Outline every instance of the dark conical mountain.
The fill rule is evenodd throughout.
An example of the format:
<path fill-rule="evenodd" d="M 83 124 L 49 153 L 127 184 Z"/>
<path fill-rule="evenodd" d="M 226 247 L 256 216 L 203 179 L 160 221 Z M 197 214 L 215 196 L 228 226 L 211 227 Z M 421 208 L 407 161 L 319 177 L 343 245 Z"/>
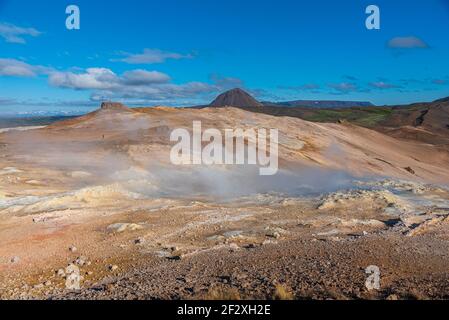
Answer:
<path fill-rule="evenodd" d="M 240 88 L 236 88 L 228 91 L 218 96 L 209 106 L 218 107 L 232 106 L 235 107 L 260 107 L 264 105 L 255 99 L 249 94 Z"/>

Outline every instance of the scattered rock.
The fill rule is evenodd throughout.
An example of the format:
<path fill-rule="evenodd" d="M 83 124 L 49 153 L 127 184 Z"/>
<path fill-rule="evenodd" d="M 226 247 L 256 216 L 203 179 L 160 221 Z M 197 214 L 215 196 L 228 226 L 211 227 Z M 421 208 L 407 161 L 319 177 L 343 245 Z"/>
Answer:
<path fill-rule="evenodd" d="M 74 264 L 75 264 L 79 266 L 84 266 L 88 264 L 87 258 L 83 256 L 81 256 L 77 258 L 74 262 Z"/>
<path fill-rule="evenodd" d="M 414 236 L 426 233 L 431 231 L 435 228 L 444 223 L 447 223 L 449 220 L 449 216 L 435 216 L 437 217 L 432 217 L 427 220 L 426 220 L 420 224 L 416 224 L 409 226 L 412 228 L 405 234 L 408 236 Z"/>
<path fill-rule="evenodd" d="M 374 204 L 382 205 L 386 208 L 389 207 L 391 211 L 394 207 L 399 213 L 404 213 L 410 211 L 411 209 L 410 205 L 399 197 L 387 190 L 354 190 L 347 192 L 337 192 L 329 194 L 322 198 L 320 203 L 317 208 L 319 210 L 327 210 L 331 209 L 353 207 L 356 203 L 360 207 L 360 203 L 364 202 L 371 206 Z"/>
<path fill-rule="evenodd" d="M 11 258 L 10 261 L 12 264 L 15 264 L 19 262 L 20 260 L 21 259 L 17 256 L 15 256 Z"/>
<path fill-rule="evenodd" d="M 265 227 L 266 234 L 264 234 L 268 237 L 269 237 L 277 239 L 281 238 L 281 235 L 286 233 L 287 231 L 281 228 L 277 227 L 275 228 L 267 227 L 266 229 Z"/>
<path fill-rule="evenodd" d="M 410 173 L 414 175 L 416 174 L 414 170 L 410 167 L 406 167 L 403 169 Z"/>
<path fill-rule="evenodd" d="M 337 235 L 341 232 L 337 229 L 332 229 L 332 230 L 321 232 L 312 235 L 320 237 L 333 236 Z"/>
<path fill-rule="evenodd" d="M 80 270 L 79 269 L 76 265 L 72 264 L 70 264 L 66 267 L 65 272 L 65 274 L 69 275 L 74 273 L 76 274 L 80 274 Z M 59 274 L 59 269 L 58 272 Z"/>
<path fill-rule="evenodd" d="M 77 248 L 75 246 L 71 246 L 70 248 L 69 246 L 69 251 L 73 253 L 76 252 L 77 252 Z"/>
<path fill-rule="evenodd" d="M 60 268 L 62 269 L 57 270 L 56 275 L 57 273 L 57 276 L 61 277 L 65 277 L 66 274 L 65 273 L 64 269 Z"/>
<path fill-rule="evenodd" d="M 340 219 L 339 221 L 342 226 L 347 227 L 366 226 L 372 227 L 379 228 L 385 227 L 385 223 L 381 221 L 373 219 L 362 220 L 360 219 L 352 219 L 346 220 Z"/>
<path fill-rule="evenodd" d="M 68 290 L 80 290 L 81 287 L 80 284 L 83 279 L 83 278 L 80 274 L 80 270 L 77 266 L 73 264 L 69 264 L 65 269 L 66 279 L 65 285 Z M 59 269 L 57 273 L 60 273 Z"/>
<path fill-rule="evenodd" d="M 229 239 L 229 238 L 233 239 L 232 238 L 240 237 L 242 235 L 243 231 L 239 230 L 232 230 L 234 231 L 230 231 L 223 233 L 223 235 L 224 237 Z"/>
<path fill-rule="evenodd" d="M 73 273 L 67 276 L 65 286 L 66 284 L 66 289 L 71 290 L 80 290 L 81 286 L 80 285 L 81 278 L 82 279 L 80 275 L 76 273 Z"/>
<path fill-rule="evenodd" d="M 110 225 L 107 227 L 108 231 L 116 232 L 119 233 L 127 231 L 134 231 L 143 229 L 143 226 L 138 224 L 130 223 L 118 223 Z"/>
<path fill-rule="evenodd" d="M 207 237 L 206 240 L 211 241 L 222 241 L 226 238 L 222 235 L 212 235 L 214 236 Z"/>
<path fill-rule="evenodd" d="M 32 219 L 33 223 L 39 223 L 46 222 L 48 219 L 48 217 L 44 217 L 38 216 L 40 217 L 35 217 Z"/>
<path fill-rule="evenodd" d="M 271 240 L 270 240 L 266 239 L 268 240 L 264 240 L 262 244 L 263 245 L 277 244 L 279 242 Z"/>
<path fill-rule="evenodd" d="M 232 252 L 233 250 L 233 252 L 238 250 L 241 248 L 235 243 L 231 243 L 229 246 Z"/>
<path fill-rule="evenodd" d="M 136 244 L 144 244 L 145 243 L 145 239 L 143 238 L 138 238 L 133 242 Z"/>
<path fill-rule="evenodd" d="M 118 266 L 116 265 L 111 265 L 108 267 L 109 271 L 113 272 L 117 270 L 118 270 Z"/>
<path fill-rule="evenodd" d="M 411 192 L 415 194 L 421 194 L 426 192 L 435 191 L 442 191 L 442 189 L 433 185 L 430 185 L 417 182 L 407 181 L 403 181 L 391 180 L 388 179 L 380 181 L 374 182 L 359 183 L 363 185 L 365 184 L 370 186 L 379 187 L 397 190 L 398 191 L 402 191 Z"/>
<path fill-rule="evenodd" d="M 160 251 L 156 251 L 155 254 L 157 257 L 162 258 L 168 258 L 170 255 L 167 251 L 163 250 L 158 250 Z"/>
<path fill-rule="evenodd" d="M 169 260 L 178 261 L 182 259 L 182 255 L 173 255 L 168 257 Z"/>
<path fill-rule="evenodd" d="M 275 232 L 272 233 L 267 235 L 268 236 L 272 237 L 276 239 L 279 239 L 281 237 L 280 233 L 275 231 Z"/>

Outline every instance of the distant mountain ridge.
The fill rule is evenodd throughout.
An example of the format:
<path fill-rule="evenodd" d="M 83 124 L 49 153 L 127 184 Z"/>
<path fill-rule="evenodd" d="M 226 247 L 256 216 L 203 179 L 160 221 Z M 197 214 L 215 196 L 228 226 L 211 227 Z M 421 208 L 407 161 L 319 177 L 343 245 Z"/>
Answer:
<path fill-rule="evenodd" d="M 219 96 L 210 106 L 235 106 L 247 111 L 282 117 L 294 117 L 303 119 L 308 121 L 325 123 L 346 122 L 374 129 L 388 134 L 395 137 L 416 140 L 428 143 L 449 146 L 449 97 L 436 100 L 432 102 L 417 103 L 397 106 L 376 106 L 370 102 L 360 101 L 347 101 L 299 100 L 279 102 L 259 102 L 241 89 L 234 89 Z"/>
<path fill-rule="evenodd" d="M 30 126 L 43 126 L 51 124 L 60 121 L 69 120 L 80 116 L 78 115 L 73 115 L 71 116 L 44 116 L 12 117 L 14 116 L 6 117 L 0 117 L 0 129 L 7 128 L 21 127 Z"/>
<path fill-rule="evenodd" d="M 295 101 L 275 102 L 264 102 L 264 105 L 270 106 L 293 107 L 302 107 L 325 108 L 341 108 L 362 107 L 371 107 L 376 106 L 370 102 L 364 101 L 348 101 L 326 100 L 293 100 Z"/>
<path fill-rule="evenodd" d="M 272 107 L 295 107 L 318 108 L 340 108 L 363 107 L 371 107 L 375 106 L 371 102 L 361 101 L 335 101 L 331 100 L 327 101 L 321 100 L 298 100 L 290 101 L 272 102 L 268 101 L 260 102 L 244 90 L 239 88 L 235 88 L 219 95 L 209 106 L 216 107 L 223 107 L 227 106 L 240 107 L 261 107 L 265 106 Z"/>

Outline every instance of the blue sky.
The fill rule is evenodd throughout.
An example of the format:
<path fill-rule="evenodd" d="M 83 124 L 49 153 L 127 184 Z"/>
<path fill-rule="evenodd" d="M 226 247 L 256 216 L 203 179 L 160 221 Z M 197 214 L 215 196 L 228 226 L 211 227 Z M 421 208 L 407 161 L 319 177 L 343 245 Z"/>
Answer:
<path fill-rule="evenodd" d="M 449 0 L 406 1 L 402 0 L 345 1 L 255 0 L 132 0 L 124 1 L 86 0 L 59 1 L 0 0 L 0 114 L 38 112 L 83 112 L 96 108 L 102 100 L 116 100 L 132 105 L 186 105 L 207 103 L 221 91 L 235 87 L 245 88 L 262 100 L 293 100 L 298 99 L 361 100 L 381 104 L 402 104 L 419 101 L 429 101 L 449 95 Z M 65 7 L 70 4 L 77 4 L 81 11 L 81 30 L 67 30 L 65 26 Z M 381 30 L 367 30 L 365 26 L 365 8 L 372 3 L 380 7 L 381 13 Z"/>

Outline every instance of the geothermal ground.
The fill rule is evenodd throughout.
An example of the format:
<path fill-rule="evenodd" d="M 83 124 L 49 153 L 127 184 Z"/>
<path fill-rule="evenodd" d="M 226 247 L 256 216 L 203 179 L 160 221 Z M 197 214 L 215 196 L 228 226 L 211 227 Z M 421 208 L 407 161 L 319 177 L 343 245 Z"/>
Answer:
<path fill-rule="evenodd" d="M 82 117 L 31 130 L 2 130 L 0 136 L 0 299 L 290 299 L 408 299 L 449 298 L 449 192 L 446 185 L 449 180 L 449 156 L 447 149 L 411 140 L 401 140 L 350 124 L 320 124 L 287 117 L 276 117 L 230 108 L 183 109 L 153 108 L 132 110 L 118 105 L 104 105 L 103 109 Z M 192 121 L 201 121 L 204 128 L 279 128 L 279 174 L 271 177 L 260 177 L 255 166 L 175 166 L 170 163 L 170 132 L 176 128 L 192 129 Z M 372 264 L 380 269 L 380 289 L 367 290 L 365 269 Z M 79 267 L 81 279 L 79 290 L 67 288 L 70 272 Z"/>

